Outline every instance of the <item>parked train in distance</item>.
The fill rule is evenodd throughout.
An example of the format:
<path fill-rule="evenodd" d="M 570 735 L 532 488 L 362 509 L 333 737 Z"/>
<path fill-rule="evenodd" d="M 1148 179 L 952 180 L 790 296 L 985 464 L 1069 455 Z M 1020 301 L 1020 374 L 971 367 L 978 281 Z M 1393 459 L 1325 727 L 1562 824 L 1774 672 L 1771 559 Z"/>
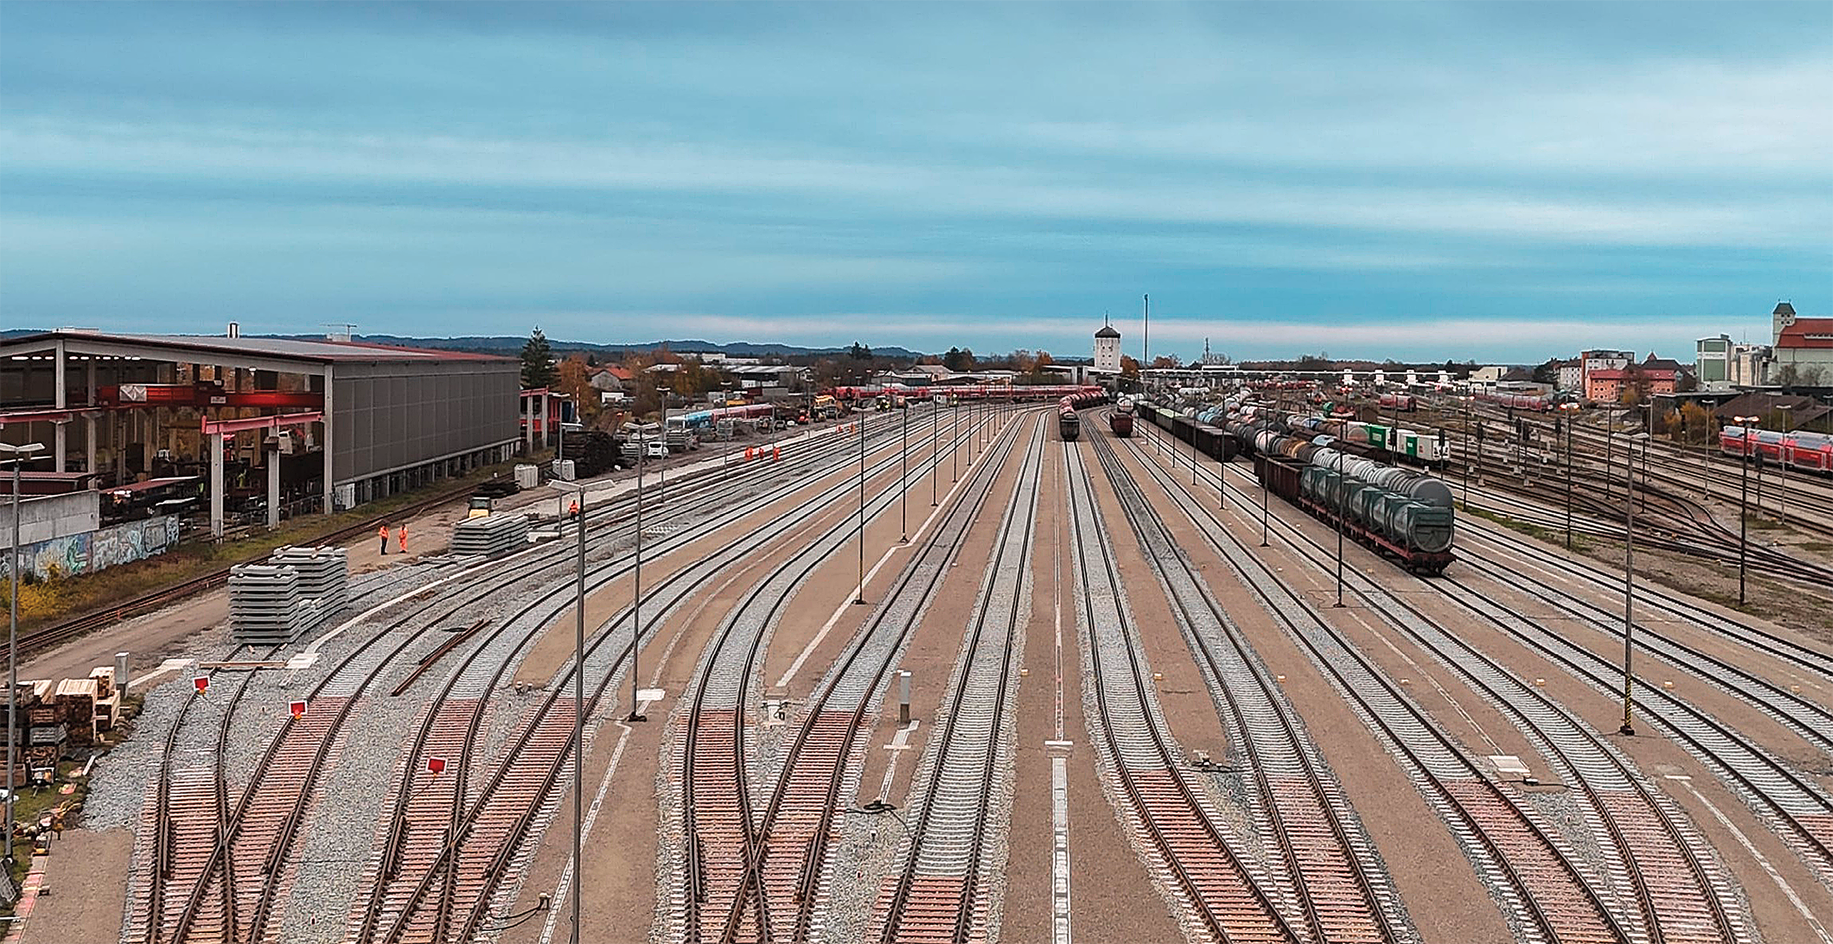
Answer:
<path fill-rule="evenodd" d="M 1115 402 L 1115 409 L 1108 414 L 1108 422 L 1111 433 L 1117 437 L 1125 438 L 1132 436 L 1136 404 L 1133 397 L 1126 395 L 1121 395 Z"/>
<path fill-rule="evenodd" d="M 1078 440 L 1080 434 L 1081 422 L 1077 410 L 1106 401 L 1105 391 L 1098 387 L 1080 388 L 1077 393 L 1063 396 L 1058 404 L 1059 436 L 1065 442 Z"/>
<path fill-rule="evenodd" d="M 1722 454 L 1743 459 L 1755 452 L 1767 463 L 1782 463 L 1792 468 L 1821 473 L 1833 473 L 1833 435 L 1803 431 L 1787 433 L 1728 425 L 1721 430 L 1720 445 Z"/>

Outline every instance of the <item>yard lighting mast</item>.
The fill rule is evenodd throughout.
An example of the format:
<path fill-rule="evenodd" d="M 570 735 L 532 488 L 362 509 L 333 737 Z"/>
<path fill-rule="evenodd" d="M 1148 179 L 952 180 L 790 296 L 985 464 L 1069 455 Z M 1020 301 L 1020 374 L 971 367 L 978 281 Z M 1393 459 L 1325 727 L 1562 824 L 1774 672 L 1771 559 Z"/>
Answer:
<path fill-rule="evenodd" d="M 866 451 L 866 424 L 862 415 L 862 419 L 858 424 L 860 434 L 859 445 L 859 495 L 858 516 L 859 576 L 858 590 L 854 604 L 862 605 L 866 603 L 863 595 L 864 579 L 865 541 L 864 530 Z"/>
<path fill-rule="evenodd" d="M 15 783 L 17 740 L 17 630 L 18 590 L 23 556 L 20 549 L 21 517 L 20 507 L 21 467 L 33 454 L 45 449 L 42 443 L 15 445 L 0 443 L 0 451 L 10 455 L 13 468 L 12 527 L 7 574 L 9 586 L 8 686 L 7 697 L 7 762 L 5 784 L 4 840 L 5 849 L 0 861 L 10 867 L 13 857 Z"/>
<path fill-rule="evenodd" d="M 1624 620 L 1624 665 L 1623 716 L 1619 731 L 1623 735 L 1632 737 L 1635 733 L 1633 718 L 1633 666 L 1632 662 L 1633 606 L 1633 532 L 1635 516 L 1634 481 L 1634 446 L 1640 440 L 1646 453 L 1649 444 L 1647 431 L 1630 436 L 1626 448 L 1626 468 L 1628 473 L 1625 496 L 1626 520 L 1625 543 Z"/>
<path fill-rule="evenodd" d="M 1747 537 L 1748 514 L 1746 506 L 1748 495 L 1749 470 L 1751 462 L 1751 428 L 1758 418 L 1754 416 L 1738 416 L 1733 418 L 1742 428 L 1743 443 L 1740 482 L 1739 602 L 1740 608 L 1745 602 Z"/>
<path fill-rule="evenodd" d="M 900 543 L 908 543 L 907 506 L 908 452 L 908 427 L 909 419 L 907 398 L 902 405 L 901 453 L 900 500 L 900 521 L 902 532 Z"/>
<path fill-rule="evenodd" d="M 1788 437 L 1792 431 L 1792 412 L 1793 404 L 1777 404 L 1775 409 L 1783 413 L 1783 427 L 1782 440 L 1778 443 L 1781 472 L 1778 501 L 1779 523 L 1786 526 L 1786 474 L 1788 465 L 1789 449 Z"/>
<path fill-rule="evenodd" d="M 1337 597 L 1333 607 L 1344 607 L 1343 598 L 1344 526 L 1346 514 L 1346 505 L 1349 490 L 1343 480 L 1343 465 L 1345 454 L 1340 447 L 1337 451 L 1337 466 L 1338 478 L 1336 485 L 1338 496 L 1336 591 Z"/>

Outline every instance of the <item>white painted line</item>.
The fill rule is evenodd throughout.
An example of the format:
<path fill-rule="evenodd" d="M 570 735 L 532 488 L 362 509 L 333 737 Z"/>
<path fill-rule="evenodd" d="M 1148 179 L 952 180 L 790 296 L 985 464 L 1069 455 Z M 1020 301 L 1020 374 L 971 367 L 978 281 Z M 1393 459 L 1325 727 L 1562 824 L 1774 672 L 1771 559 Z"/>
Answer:
<path fill-rule="evenodd" d="M 917 729 L 919 722 L 914 718 L 909 724 L 899 729 L 893 737 L 891 742 L 884 746 L 892 752 L 878 795 L 880 800 L 888 800 L 898 760 L 904 750 L 908 748 L 908 737 Z"/>
<path fill-rule="evenodd" d="M 632 731 L 628 725 L 620 721 L 615 723 L 622 731 L 605 773 L 581 826 L 581 844 L 582 848 L 595 823 Z M 575 863 L 570 855 L 556 886 L 540 939 L 541 944 L 552 944 L 562 905 L 570 892 L 575 872 Z"/>
<path fill-rule="evenodd" d="M 1053 846 L 1052 864 L 1053 904 L 1053 944 L 1070 944 L 1072 937 L 1070 876 L 1070 863 L 1068 835 L 1067 779 L 1065 758 L 1058 756 L 1051 759 L 1052 771 Z"/>
<path fill-rule="evenodd" d="M 153 680 L 172 672 L 184 669 L 196 664 L 197 660 L 188 658 L 167 658 L 158 667 L 130 681 L 128 686 L 130 690 L 137 690 Z"/>
<path fill-rule="evenodd" d="M 1806 921 L 1815 931 L 1822 944 L 1833 944 L 1833 938 L 1796 892 L 1741 830 L 1737 828 L 1721 810 L 1693 787 L 1689 781 L 1674 777 L 1668 777 L 1680 781 L 1682 786 L 1709 810 L 1722 826 L 1732 833 L 1749 854 L 1758 862 Z"/>
<path fill-rule="evenodd" d="M 866 583 L 870 583 L 897 551 L 913 548 L 952 501 L 955 494 L 971 478 L 971 474 L 963 477 L 951 487 L 944 499 L 921 524 L 907 544 L 891 546 L 866 574 Z M 779 688 L 784 687 L 802 668 L 814 651 L 848 610 L 854 605 L 850 599 L 840 604 L 775 684 Z M 974 464 L 970 461 L 968 468 L 971 473 Z"/>

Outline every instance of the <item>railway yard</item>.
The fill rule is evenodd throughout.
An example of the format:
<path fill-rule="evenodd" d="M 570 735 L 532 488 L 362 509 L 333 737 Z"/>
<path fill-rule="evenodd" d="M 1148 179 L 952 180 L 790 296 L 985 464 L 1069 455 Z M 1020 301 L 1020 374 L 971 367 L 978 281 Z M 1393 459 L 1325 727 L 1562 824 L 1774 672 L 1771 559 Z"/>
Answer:
<path fill-rule="evenodd" d="M 1398 424 L 1449 431 L 1391 470 L 1339 424 L 1305 423 L 1249 391 L 1187 403 L 1083 390 L 1048 396 L 911 401 L 794 432 L 763 448 L 608 476 L 498 507 L 495 515 L 532 516 L 532 540 L 497 557 L 455 555 L 444 545 L 457 516 L 415 519 L 416 554 L 375 555 L 368 537 L 350 544 L 348 606 L 317 632 L 280 646 L 235 643 L 219 589 L 45 648 L 35 664 L 63 666 L 154 647 L 163 661 L 133 682 L 146 701 L 128 736 L 98 760 L 79 832 L 64 838 L 23 941 L 234 942 L 1236 942 L 1833 943 L 1833 562 L 1833 479 L 1751 468 L 1724 450 L 1641 442 L 1626 474 L 1623 433 L 1453 402 Z M 1625 510 L 1633 505 L 1634 579 L 1625 581 Z"/>

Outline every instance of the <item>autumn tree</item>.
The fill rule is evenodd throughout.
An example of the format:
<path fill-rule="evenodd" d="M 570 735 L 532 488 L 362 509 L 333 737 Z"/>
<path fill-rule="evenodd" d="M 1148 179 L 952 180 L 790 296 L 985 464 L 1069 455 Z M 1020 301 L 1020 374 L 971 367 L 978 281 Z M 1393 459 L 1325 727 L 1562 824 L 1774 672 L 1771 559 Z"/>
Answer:
<path fill-rule="evenodd" d="M 1151 365 L 1152 369 L 1175 369 L 1182 366 L 1180 359 L 1174 355 L 1167 354 L 1165 355 L 1160 355 L 1154 358 Z"/>
<path fill-rule="evenodd" d="M 971 349 L 952 347 L 943 356 L 942 363 L 949 370 L 953 372 L 963 372 L 972 370 L 978 365 Z"/>
<path fill-rule="evenodd" d="M 1121 371 L 1122 375 L 1127 375 L 1138 376 L 1140 372 L 1140 365 L 1137 360 L 1128 355 L 1122 354 L 1120 359 Z"/>
<path fill-rule="evenodd" d="M 1668 437 L 1675 442 L 1697 444 L 1712 442 L 1715 435 L 1712 415 L 1701 405 L 1689 402 L 1682 405 L 1679 410 L 1666 411 L 1663 421 Z"/>
<path fill-rule="evenodd" d="M 562 393 L 573 399 L 578 421 L 587 422 L 598 412 L 600 399 L 597 390 L 591 385 L 589 368 L 585 356 L 574 354 L 561 361 L 554 386 Z"/>

